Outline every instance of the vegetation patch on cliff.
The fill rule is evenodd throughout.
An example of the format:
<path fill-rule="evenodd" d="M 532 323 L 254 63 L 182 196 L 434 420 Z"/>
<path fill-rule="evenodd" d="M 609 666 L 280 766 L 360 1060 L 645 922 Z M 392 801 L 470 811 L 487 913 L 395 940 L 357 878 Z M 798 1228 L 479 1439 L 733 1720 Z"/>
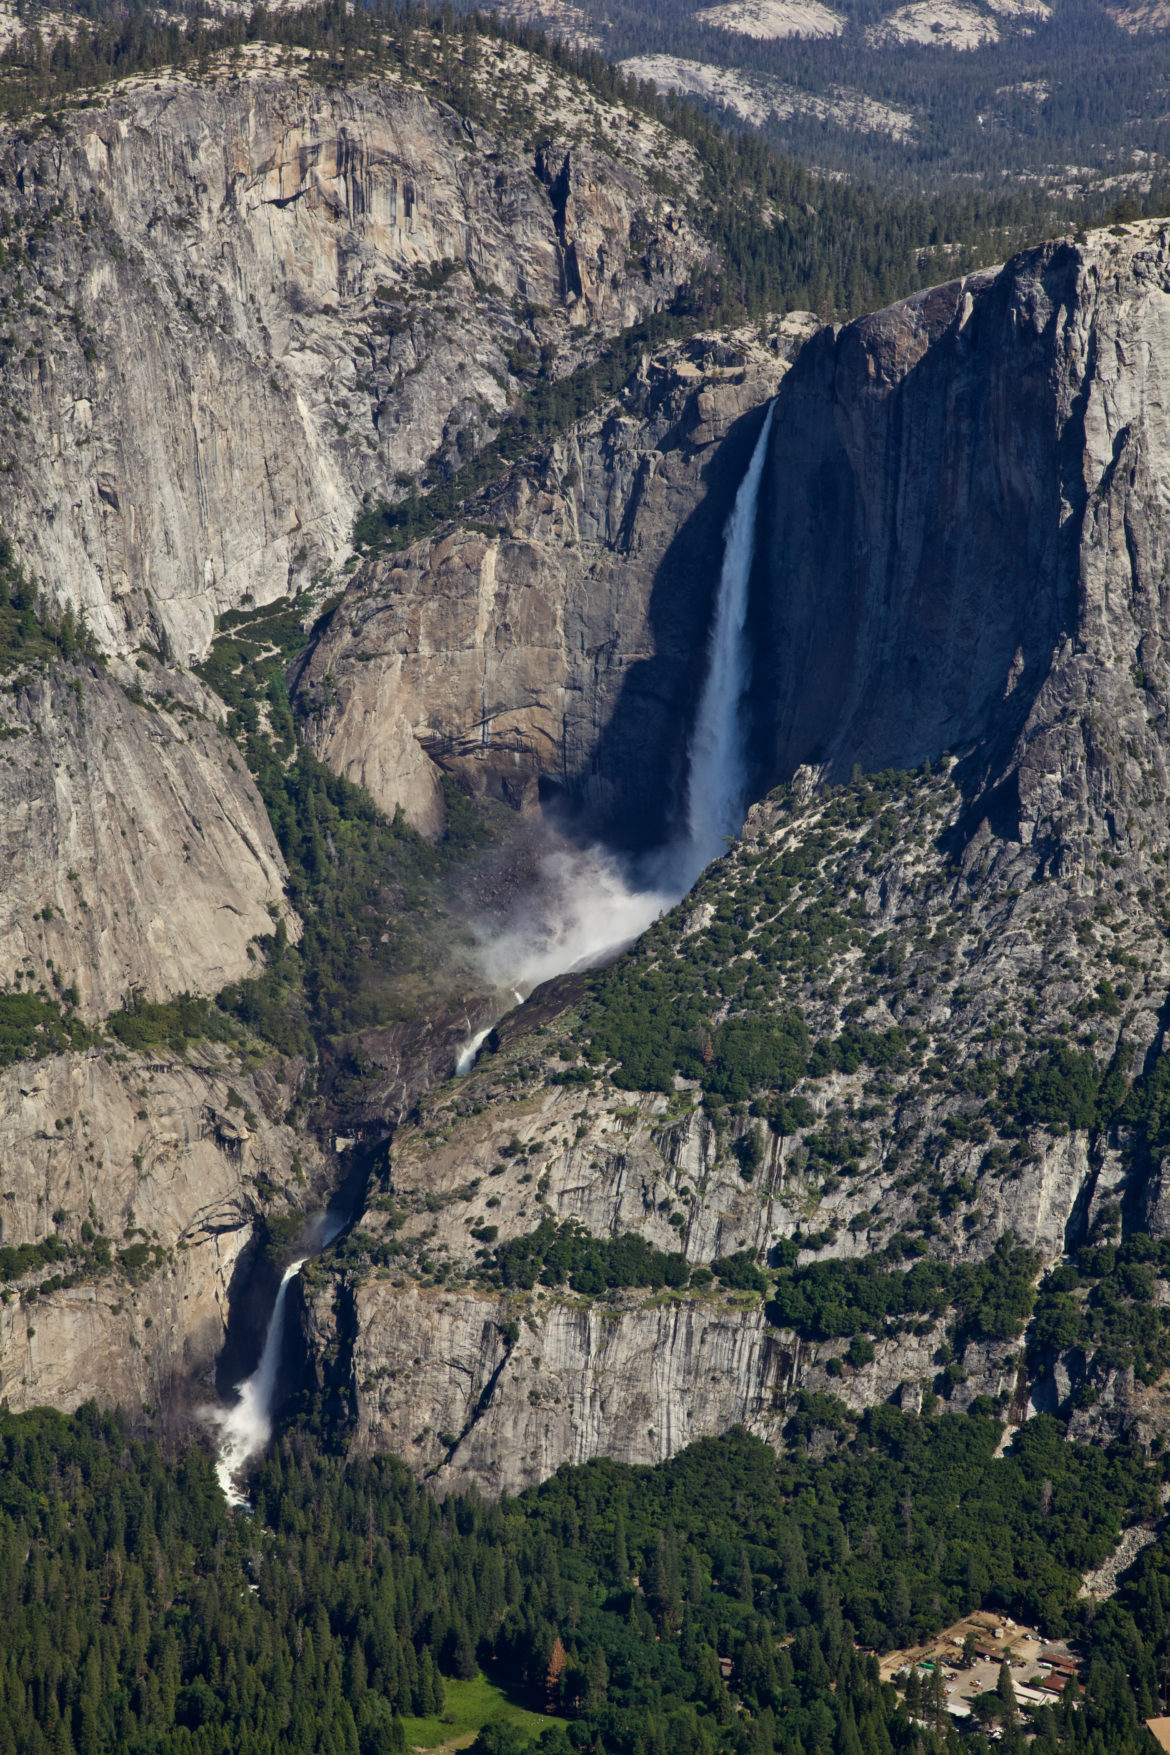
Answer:
<path fill-rule="evenodd" d="M 611 1238 L 597 1238 L 573 1221 L 558 1225 L 553 1219 L 544 1219 L 532 1232 L 485 1252 L 489 1276 L 507 1288 L 530 1290 L 536 1285 L 558 1286 L 567 1282 L 573 1291 L 595 1297 L 611 1290 L 629 1288 L 684 1288 L 690 1276 L 690 1266 L 682 1252 L 663 1252 L 633 1233 Z"/>
<path fill-rule="evenodd" d="M 228 706 L 228 729 L 239 745 L 258 786 L 289 870 L 289 891 L 304 924 L 300 944 L 291 944 L 281 922 L 259 946 L 265 965 L 254 979 L 229 986 L 219 996 L 220 1005 L 284 1054 L 313 1055 L 316 1043 L 414 1017 L 441 992 L 444 977 L 466 952 L 466 936 L 442 900 L 443 877 L 491 839 L 490 823 L 454 785 L 447 786 L 447 828 L 438 846 L 432 846 L 398 815 L 388 822 L 365 791 L 323 765 L 301 739 L 288 696 L 287 668 L 334 612 L 338 601 L 307 593 L 290 603 L 226 614 L 200 674 Z"/>
<path fill-rule="evenodd" d="M 24 990 L 0 992 L 0 1067 L 27 1059 L 37 1059 L 90 1046 L 99 1036 L 79 1018 L 66 1001 L 45 998 Z"/>
<path fill-rule="evenodd" d="M 1000 1244 L 985 1262 L 967 1265 L 923 1258 L 906 1270 L 892 1265 L 902 1254 L 896 1247 L 859 1260 L 817 1262 L 780 1271 L 767 1310 L 770 1320 L 815 1339 L 897 1332 L 915 1319 L 937 1319 L 954 1307 L 960 1340 L 1009 1341 L 1021 1335 L 1028 1320 L 1035 1296 L 1034 1282 L 1041 1263 L 1034 1252 Z"/>

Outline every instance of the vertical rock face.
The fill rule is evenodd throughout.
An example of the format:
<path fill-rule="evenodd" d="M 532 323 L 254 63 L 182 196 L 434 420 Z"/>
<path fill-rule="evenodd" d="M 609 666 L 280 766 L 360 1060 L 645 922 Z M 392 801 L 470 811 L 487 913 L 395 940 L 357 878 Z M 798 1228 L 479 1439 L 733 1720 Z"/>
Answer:
<path fill-rule="evenodd" d="M 782 1379 L 784 1350 L 758 1310 L 751 1315 L 699 1307 L 605 1308 L 582 1301 L 554 1300 L 526 1311 L 521 1335 L 514 1341 L 515 1304 L 485 1296 L 406 1291 L 375 1284 L 358 1290 L 353 1315 L 365 1342 L 355 1365 L 361 1376 L 355 1446 L 366 1451 L 388 1449 L 431 1477 L 443 1493 L 475 1486 L 489 1494 L 516 1493 L 539 1483 L 564 1463 L 580 1464 L 602 1454 L 634 1465 L 661 1462 L 687 1444 L 741 1424 L 765 1437 L 776 1436 L 781 1422 L 774 1394 Z M 310 1339 L 319 1346 L 323 1337 L 310 1326 Z"/>
<path fill-rule="evenodd" d="M 19 677 L 0 705 L 0 856 L 6 876 L 0 892 L 0 980 L 8 983 L 19 970 L 35 984 L 75 988 L 80 1012 L 92 1020 L 121 1007 L 133 992 L 150 1001 L 168 1000 L 183 992 L 211 993 L 251 972 L 250 943 L 284 917 L 294 937 L 300 928 L 283 895 L 285 869 L 266 812 L 233 746 L 200 712 L 201 691 L 150 666 L 145 673 L 128 668 L 136 701 L 97 666 L 76 665 Z M 139 686 L 144 679 L 170 699 L 165 709 Z M 170 693 L 171 680 L 189 697 L 185 700 Z"/>
<path fill-rule="evenodd" d="M 266 1113 L 279 1094 L 269 1081 L 257 1082 L 229 1056 L 194 1050 L 186 1057 L 122 1055 L 94 1049 L 0 1071 L 0 1245 L 6 1250 L 54 1242 L 55 1254 L 8 1271 L 0 1311 L 0 1395 L 14 1411 L 45 1403 L 70 1410 L 86 1399 L 155 1411 L 182 1391 L 182 1384 L 210 1368 L 224 1343 L 231 1278 L 271 1188 L 292 1180 L 294 1157 L 310 1175 L 320 1170 L 313 1147 Z"/>
<path fill-rule="evenodd" d="M 852 767 L 909 766 L 1010 724 L 1075 611 L 1075 589 L 1062 529 L 1072 508 L 1062 502 L 1062 431 L 1068 419 L 1052 369 L 1062 312 L 1076 289 L 1077 254 L 1065 246 L 1043 264 L 939 288 L 814 343 L 789 386 L 775 422 L 762 507 L 761 550 L 768 585 L 757 628 L 757 686 L 769 755 L 779 775 L 803 763 L 828 763 L 834 775 Z M 1013 675 L 1022 692 L 1004 708 Z"/>
<path fill-rule="evenodd" d="M 445 1492 L 474 1483 L 493 1494 L 532 1486 L 565 1462 L 606 1454 L 631 1463 L 657 1462 L 691 1441 L 742 1422 L 763 1436 L 775 1436 L 781 1418 L 776 1395 L 790 1375 L 790 1354 L 755 1302 L 749 1311 L 717 1295 L 684 1301 L 632 1291 L 602 1304 L 564 1291 L 511 1293 L 457 1283 L 471 1264 L 485 1216 L 502 1239 L 521 1238 L 543 1217 L 579 1224 L 597 1237 L 636 1232 L 663 1252 L 683 1249 L 696 1264 L 745 1246 L 754 1252 L 771 1241 L 772 1202 L 743 1185 L 701 1119 L 672 1115 L 663 1096 L 629 1103 L 628 1093 L 590 1107 L 587 1124 L 579 1127 L 580 1087 L 518 1098 L 488 1059 L 463 1086 L 471 1111 L 452 1127 L 451 1112 L 440 1099 L 426 1127 L 403 1127 L 394 1144 L 395 1210 L 388 1216 L 376 1199 L 357 1240 L 398 1252 L 389 1268 L 360 1276 L 339 1302 L 328 1286 L 309 1289 L 302 1319 L 307 1346 L 321 1367 L 346 1328 L 359 1447 L 394 1450 Z M 451 1285 L 419 1285 L 409 1259 L 414 1249 L 455 1268 Z"/>
<path fill-rule="evenodd" d="M 344 557 L 363 496 L 393 496 L 431 465 L 440 473 L 492 432 L 516 387 L 509 355 L 536 358 L 543 343 L 577 358 L 593 335 L 627 324 L 670 298 L 705 250 L 674 202 L 646 191 L 641 162 L 663 154 L 680 191 L 694 180 L 689 153 L 649 122 L 623 133 L 613 152 L 574 147 L 561 219 L 525 156 L 412 86 L 390 80 L 333 89 L 272 66 L 260 50 L 237 73 L 199 80 L 167 74 L 123 85 L 71 117 L 59 135 L 0 134 L 0 206 L 9 235 L 35 235 L 35 246 L 18 272 L 12 252 L 2 278 L 20 292 L 4 347 L 7 396 L 0 420 L 7 528 L 56 596 L 72 598 L 110 648 L 165 640 L 181 663 L 205 650 L 216 613 L 246 601 L 265 603 Z M 546 66 L 541 75 L 549 120 L 576 121 L 577 89 Z M 532 78 L 526 56 L 501 46 L 492 83 L 501 100 Z"/>
<path fill-rule="evenodd" d="M 300 925 L 284 898 L 285 869 L 266 813 L 241 757 L 208 716 L 213 703 L 192 680 L 143 658 L 138 665 L 36 662 L 8 673 L 0 700 L 0 1003 L 0 1283 L 0 1395 L 13 1410 L 46 1403 L 68 1409 L 89 1398 L 166 1418 L 182 1416 L 186 1384 L 210 1367 L 223 1345 L 231 1279 L 257 1219 L 281 1190 L 298 1198 L 298 1170 L 318 1171 L 318 1153 L 275 1119 L 293 1091 L 260 1077 L 239 1049 L 129 1054 L 100 1028 L 107 1015 L 134 1000 L 165 1002 L 187 993 L 209 993 L 254 971 L 250 940 L 271 933 L 278 918 L 295 939 Z M 86 1052 L 48 1053 L 50 1048 L 97 1036 Z M 71 1002 L 64 1023 L 53 1024 L 53 999 Z"/>
<path fill-rule="evenodd" d="M 646 362 L 638 380 L 615 404 L 579 423 L 532 467 L 521 468 L 467 509 L 475 524 L 361 569 L 297 685 L 313 746 L 330 765 L 368 786 L 388 812 L 399 806 L 427 834 L 441 822 L 440 771 L 521 808 L 559 790 L 616 838 L 644 844 L 661 836 L 682 771 L 692 701 L 702 681 L 704 647 L 721 557 L 723 524 L 758 430 L 759 411 L 814 323 L 797 318 L 778 327 L 767 346 L 749 332 L 668 349 Z"/>
<path fill-rule="evenodd" d="M 999 800 L 1028 838 L 1054 801 L 1058 745 L 1071 757 L 1060 722 L 1075 714 L 1077 743 L 1094 735 L 1082 709 L 1092 698 L 1147 739 L 1145 701 L 1134 677 L 1149 655 L 1155 673 L 1164 634 L 1162 587 L 1167 378 L 1170 373 L 1170 248 L 1164 228 L 1152 223 L 1028 253 L 1001 270 L 942 287 L 816 340 L 786 381 L 774 425 L 760 535 L 755 693 L 762 777 L 787 779 L 801 763 L 820 764 L 836 778 L 853 768 L 904 767 L 979 743 L 981 779 L 1001 778 L 1016 737 L 1020 798 Z M 1124 764 L 1107 783 L 1124 785 Z"/>

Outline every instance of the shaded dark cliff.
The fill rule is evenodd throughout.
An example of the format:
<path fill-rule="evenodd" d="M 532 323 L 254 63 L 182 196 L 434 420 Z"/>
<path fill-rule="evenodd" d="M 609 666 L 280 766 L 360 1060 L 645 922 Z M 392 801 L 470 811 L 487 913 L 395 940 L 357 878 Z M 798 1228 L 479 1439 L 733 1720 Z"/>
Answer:
<path fill-rule="evenodd" d="M 1102 458 L 1092 456 L 1085 429 L 1088 400 L 1102 394 L 1100 352 L 1116 348 L 1122 328 L 1144 328 L 1143 289 L 1160 298 L 1168 264 L 1158 245 L 1120 303 L 1099 308 L 1110 255 L 1098 243 L 1091 255 L 1063 242 L 1026 254 L 1001 270 L 945 285 L 835 332 L 826 328 L 804 351 L 781 391 L 761 505 L 755 600 L 756 669 L 753 698 L 762 788 L 811 763 L 840 779 L 854 768 L 908 767 L 979 743 L 978 779 L 985 780 L 1012 747 L 1063 639 L 1078 625 L 1081 544 L 1089 495 L 1111 472 L 1118 434 Z"/>

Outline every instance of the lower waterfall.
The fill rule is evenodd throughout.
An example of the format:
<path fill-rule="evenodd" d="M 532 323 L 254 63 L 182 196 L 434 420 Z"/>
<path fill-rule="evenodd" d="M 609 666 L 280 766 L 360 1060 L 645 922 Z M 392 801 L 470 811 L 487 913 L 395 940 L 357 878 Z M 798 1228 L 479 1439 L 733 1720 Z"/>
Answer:
<path fill-rule="evenodd" d="M 229 1408 L 205 1408 L 205 1417 L 220 1430 L 216 1476 L 229 1504 L 243 1508 L 250 1504 L 237 1482 L 249 1463 L 263 1451 L 271 1438 L 284 1337 L 286 1300 L 290 1285 L 311 1255 L 333 1241 L 349 1222 L 343 1213 L 325 1210 L 305 1225 L 298 1243 L 305 1250 L 284 1269 L 267 1327 L 261 1356 L 253 1372 L 236 1386 L 237 1401 Z"/>
<path fill-rule="evenodd" d="M 252 1374 L 237 1387 L 239 1401 L 229 1409 L 212 1411 L 211 1417 L 220 1428 L 221 1434 L 216 1472 L 221 1487 L 230 1505 L 246 1506 L 248 1501 L 237 1484 L 237 1479 L 249 1461 L 263 1450 L 271 1437 L 274 1400 L 283 1342 L 285 1301 L 290 1283 L 308 1258 L 302 1257 L 289 1264 L 283 1275 L 269 1322 L 260 1361 Z"/>

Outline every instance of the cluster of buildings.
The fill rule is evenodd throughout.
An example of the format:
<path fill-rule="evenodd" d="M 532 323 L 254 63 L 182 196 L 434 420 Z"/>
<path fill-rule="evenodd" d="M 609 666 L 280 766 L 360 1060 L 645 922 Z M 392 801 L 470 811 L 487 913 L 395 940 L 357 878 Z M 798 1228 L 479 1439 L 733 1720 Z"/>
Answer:
<path fill-rule="evenodd" d="M 917 1676 L 919 1685 L 935 1683 L 934 1699 L 956 1721 L 971 1718 L 974 1701 L 999 1689 L 1002 1666 L 1006 1660 L 1016 1705 L 1053 1705 L 1063 1694 L 1070 1681 L 1079 1682 L 1078 1660 L 1064 1641 L 1044 1641 L 1035 1630 L 981 1610 L 948 1627 L 926 1645 L 888 1654 L 880 1666 L 883 1679 L 893 1680 L 904 1692 L 911 1676 Z"/>

